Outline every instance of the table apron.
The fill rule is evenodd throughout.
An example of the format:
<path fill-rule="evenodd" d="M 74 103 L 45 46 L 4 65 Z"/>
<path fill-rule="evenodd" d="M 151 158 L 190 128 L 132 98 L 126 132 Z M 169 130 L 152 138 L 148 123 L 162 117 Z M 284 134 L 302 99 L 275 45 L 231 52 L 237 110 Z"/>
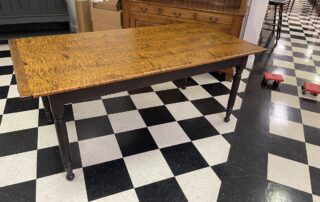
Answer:
<path fill-rule="evenodd" d="M 160 83 L 170 81 L 181 79 L 188 77 L 210 72 L 216 71 L 220 69 L 233 67 L 234 66 L 241 66 L 243 60 L 247 60 L 247 56 L 242 57 L 204 65 L 167 72 L 133 79 L 107 84 L 93 87 L 85 88 L 67 92 L 56 94 L 49 96 L 51 99 L 58 100 L 62 104 L 67 104 L 86 100 L 97 97 L 129 90 L 137 89 Z"/>

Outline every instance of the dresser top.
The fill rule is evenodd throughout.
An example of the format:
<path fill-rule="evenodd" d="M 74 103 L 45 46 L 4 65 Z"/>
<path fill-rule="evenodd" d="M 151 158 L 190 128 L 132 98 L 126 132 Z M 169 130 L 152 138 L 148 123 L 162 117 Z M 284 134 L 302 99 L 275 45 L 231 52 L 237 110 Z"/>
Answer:
<path fill-rule="evenodd" d="M 20 97 L 34 97 L 45 96 L 79 89 L 107 84 L 178 70 L 189 68 L 197 68 L 197 66 L 249 55 L 261 52 L 265 49 L 228 35 L 212 27 L 195 23 L 187 24 L 178 24 L 97 32 L 39 37 L 17 39 L 9 41 Z"/>

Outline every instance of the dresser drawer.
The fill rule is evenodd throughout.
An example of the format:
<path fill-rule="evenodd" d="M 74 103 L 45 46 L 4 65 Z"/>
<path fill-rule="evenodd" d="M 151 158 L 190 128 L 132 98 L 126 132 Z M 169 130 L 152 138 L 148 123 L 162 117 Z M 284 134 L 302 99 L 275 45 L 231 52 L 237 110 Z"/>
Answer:
<path fill-rule="evenodd" d="M 130 7 L 130 11 L 146 13 L 144 14 L 150 14 L 164 16 L 171 17 L 179 19 L 184 19 L 204 22 L 216 24 L 222 24 L 231 25 L 232 23 L 232 16 L 230 15 L 226 15 L 207 12 L 193 10 L 176 8 L 175 7 L 171 7 L 141 3 L 132 3 Z"/>

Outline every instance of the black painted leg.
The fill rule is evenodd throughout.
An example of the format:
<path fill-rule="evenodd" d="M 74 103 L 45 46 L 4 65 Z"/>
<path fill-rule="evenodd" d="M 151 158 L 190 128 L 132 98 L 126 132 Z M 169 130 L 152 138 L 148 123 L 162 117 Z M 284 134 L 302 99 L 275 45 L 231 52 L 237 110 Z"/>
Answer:
<path fill-rule="evenodd" d="M 66 179 L 70 181 L 74 179 L 74 174 L 72 168 L 72 160 L 71 153 L 68 136 L 66 125 L 64 118 L 64 104 L 55 99 L 51 97 L 49 97 L 50 104 L 53 115 L 56 130 L 59 144 L 60 152 L 62 160 L 66 173 Z"/>
<path fill-rule="evenodd" d="M 54 123 L 52 114 L 50 105 L 48 97 L 42 97 L 42 101 L 44 106 L 45 115 L 48 123 L 52 124 L 53 123 Z"/>
<path fill-rule="evenodd" d="M 236 72 L 233 78 L 233 81 L 231 90 L 229 98 L 228 103 L 226 114 L 226 116 L 224 119 L 225 122 L 229 122 L 230 120 L 230 118 L 234 105 L 238 90 L 241 78 L 241 76 L 242 72 L 246 65 L 247 61 L 247 57 L 245 58 L 244 58 L 241 65 L 237 66 L 236 67 Z"/>
<path fill-rule="evenodd" d="M 188 82 L 188 78 L 185 78 L 184 83 L 182 87 L 182 89 L 186 89 Z"/>

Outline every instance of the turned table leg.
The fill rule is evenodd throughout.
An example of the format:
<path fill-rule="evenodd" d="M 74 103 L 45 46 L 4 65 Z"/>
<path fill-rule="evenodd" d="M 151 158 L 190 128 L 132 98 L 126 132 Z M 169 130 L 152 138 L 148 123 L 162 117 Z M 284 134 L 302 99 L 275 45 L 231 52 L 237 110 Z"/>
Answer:
<path fill-rule="evenodd" d="M 245 58 L 244 58 L 241 64 L 242 65 L 236 66 L 236 72 L 233 78 L 233 81 L 231 91 L 229 97 L 227 109 L 226 113 L 226 117 L 224 119 L 225 122 L 229 122 L 230 121 L 230 117 L 233 110 L 234 105 L 236 98 L 239 86 L 241 78 L 241 73 L 242 75 L 243 70 L 246 66 L 247 61 L 247 57 Z"/>
<path fill-rule="evenodd" d="M 45 115 L 48 123 L 52 124 L 53 123 L 54 123 L 53 119 L 50 105 L 48 97 L 42 97 L 41 96 L 44 107 Z"/>
<path fill-rule="evenodd" d="M 62 161 L 66 172 L 66 178 L 70 181 L 74 179 L 74 174 L 72 168 L 72 160 L 71 153 L 68 136 L 66 125 L 64 117 L 64 104 L 60 102 L 56 99 L 49 97 L 50 104 L 52 112 L 56 130 L 58 139 L 60 152 Z"/>

